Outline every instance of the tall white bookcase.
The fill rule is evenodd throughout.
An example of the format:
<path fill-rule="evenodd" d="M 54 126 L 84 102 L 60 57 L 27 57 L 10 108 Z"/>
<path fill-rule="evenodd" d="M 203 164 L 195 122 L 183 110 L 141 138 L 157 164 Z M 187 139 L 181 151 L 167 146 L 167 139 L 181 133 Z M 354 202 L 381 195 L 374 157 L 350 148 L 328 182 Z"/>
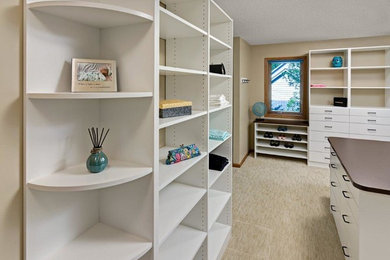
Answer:
<path fill-rule="evenodd" d="M 62 1 L 26 0 L 24 6 L 25 10 L 24 145 L 24 193 L 25 259 L 206 259 L 220 259 L 230 237 L 232 220 L 231 194 L 232 190 L 232 168 L 230 163 L 222 172 L 208 170 L 208 157 L 211 152 L 232 159 L 232 138 L 222 142 L 208 140 L 209 128 L 215 128 L 232 132 L 232 106 L 210 107 L 208 101 L 210 94 L 224 94 L 232 105 L 233 100 L 232 81 L 233 64 L 232 59 L 232 20 L 217 4 L 209 0 L 182 1 L 165 0 L 165 8 L 157 0 L 66 0 Z M 118 93 L 71 93 L 71 58 L 109 59 L 117 61 L 118 81 Z M 103 149 L 110 160 L 108 168 L 100 174 L 89 174 L 84 166 L 91 147 L 87 127 L 111 128 Z M 178 98 L 193 101 L 193 112 L 191 116 L 163 119 L 158 119 L 158 105 L 161 98 Z M 202 152 L 202 156 L 170 166 L 163 164 L 168 150 L 186 144 L 197 144 Z M 227 75 L 217 75 L 208 72 L 209 63 L 225 63 Z M 165 40 L 165 56 L 164 67 L 160 60 L 160 38 Z"/>
<path fill-rule="evenodd" d="M 390 141 L 390 46 L 372 46 L 368 47 L 361 47 L 315 50 L 309 52 L 310 67 L 309 65 L 309 84 L 320 84 L 324 85 L 318 88 L 310 87 L 309 93 L 310 107 L 309 156 L 309 165 L 327 167 L 330 161 L 330 146 L 326 138 L 331 136 Z M 347 97 L 347 107 L 341 107 L 333 106 L 333 97 Z M 332 68 L 331 63 L 333 56 L 341 56 L 345 62 L 341 68 Z"/>

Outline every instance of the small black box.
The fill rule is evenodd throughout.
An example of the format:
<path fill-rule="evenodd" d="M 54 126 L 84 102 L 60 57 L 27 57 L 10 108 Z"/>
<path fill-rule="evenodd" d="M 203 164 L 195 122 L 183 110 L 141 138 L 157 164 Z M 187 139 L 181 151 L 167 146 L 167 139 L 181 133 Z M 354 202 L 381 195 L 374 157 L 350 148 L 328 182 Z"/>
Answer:
<path fill-rule="evenodd" d="M 343 97 L 334 97 L 334 106 L 345 107 L 347 107 L 347 98 Z"/>

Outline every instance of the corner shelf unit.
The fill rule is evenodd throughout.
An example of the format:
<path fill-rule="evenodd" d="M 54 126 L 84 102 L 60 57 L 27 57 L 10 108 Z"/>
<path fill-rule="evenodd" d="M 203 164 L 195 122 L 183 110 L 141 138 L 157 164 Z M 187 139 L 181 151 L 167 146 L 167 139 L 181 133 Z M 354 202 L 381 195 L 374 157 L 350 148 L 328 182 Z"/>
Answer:
<path fill-rule="evenodd" d="M 233 22 L 213 0 L 180 1 L 176 0 L 157 1 L 89 0 L 24 0 L 25 27 L 24 92 L 24 201 L 25 259 L 73 259 L 210 260 L 220 259 L 229 240 L 232 222 L 232 163 L 228 164 L 222 172 L 208 170 L 210 152 L 232 159 L 232 141 L 230 136 L 224 141 L 212 141 L 208 139 L 210 127 L 232 133 L 232 66 Z M 72 58 L 105 59 L 116 60 L 118 75 L 118 91 L 107 93 L 71 93 L 71 62 Z M 91 127 L 111 128 L 103 148 L 110 162 L 103 172 L 93 175 L 86 170 L 85 161 L 90 154 L 91 145 L 87 130 Z M 193 103 L 193 115 L 164 119 L 159 118 L 159 99 L 190 99 Z M 173 165 L 166 165 L 165 161 L 168 151 L 181 145 L 194 143 L 201 149 L 201 156 Z M 209 96 L 213 94 L 224 94 L 231 104 L 220 107 L 209 107 Z M 225 63 L 227 75 L 208 73 L 210 63 Z"/>

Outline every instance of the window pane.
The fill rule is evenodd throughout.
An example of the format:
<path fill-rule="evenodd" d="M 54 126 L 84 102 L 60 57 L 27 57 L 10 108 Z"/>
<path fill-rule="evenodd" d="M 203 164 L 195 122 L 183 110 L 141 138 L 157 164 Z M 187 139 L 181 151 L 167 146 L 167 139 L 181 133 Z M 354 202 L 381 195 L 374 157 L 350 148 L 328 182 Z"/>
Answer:
<path fill-rule="evenodd" d="M 270 99 L 271 106 L 271 110 L 275 112 L 289 112 L 300 113 L 301 111 L 301 60 L 284 60 L 282 61 L 270 61 L 271 71 L 271 76 L 270 74 L 271 82 L 271 95 Z"/>

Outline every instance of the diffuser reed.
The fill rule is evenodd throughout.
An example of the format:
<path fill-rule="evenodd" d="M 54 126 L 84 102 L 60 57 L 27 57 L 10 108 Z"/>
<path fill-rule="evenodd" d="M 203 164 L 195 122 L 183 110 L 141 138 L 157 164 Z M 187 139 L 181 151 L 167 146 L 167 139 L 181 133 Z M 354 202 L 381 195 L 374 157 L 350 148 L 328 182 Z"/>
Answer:
<path fill-rule="evenodd" d="M 97 128 L 91 127 L 93 128 L 88 128 L 88 131 L 93 147 L 91 151 L 91 155 L 88 158 L 86 164 L 88 170 L 93 173 L 98 173 L 104 170 L 106 167 L 108 163 L 108 159 L 107 157 L 102 150 L 102 147 L 105 140 L 110 130 L 109 128 L 105 133 L 104 127 L 101 131 L 99 135 L 99 129 Z"/>

